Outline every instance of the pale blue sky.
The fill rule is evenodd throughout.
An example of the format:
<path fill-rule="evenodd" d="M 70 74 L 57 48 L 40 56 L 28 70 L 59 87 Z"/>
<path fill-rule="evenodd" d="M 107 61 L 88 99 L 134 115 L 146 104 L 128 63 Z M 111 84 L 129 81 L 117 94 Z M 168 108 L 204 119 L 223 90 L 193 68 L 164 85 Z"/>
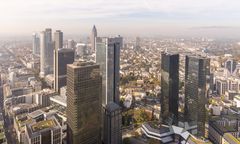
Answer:
<path fill-rule="evenodd" d="M 240 33 L 239 29 L 240 23 L 240 0 L 6 0 L 0 0 L 0 34 L 27 34 L 35 31 L 39 31 L 47 27 L 51 27 L 54 29 L 60 29 L 69 34 L 89 34 L 93 24 L 96 24 L 99 32 L 105 35 L 109 34 L 138 35 L 144 34 L 149 35 L 162 35 L 166 34 L 173 35 L 181 35 L 185 33 L 191 33 L 195 31 L 211 31 L 215 33 L 220 31 L 224 34 L 237 35 Z"/>

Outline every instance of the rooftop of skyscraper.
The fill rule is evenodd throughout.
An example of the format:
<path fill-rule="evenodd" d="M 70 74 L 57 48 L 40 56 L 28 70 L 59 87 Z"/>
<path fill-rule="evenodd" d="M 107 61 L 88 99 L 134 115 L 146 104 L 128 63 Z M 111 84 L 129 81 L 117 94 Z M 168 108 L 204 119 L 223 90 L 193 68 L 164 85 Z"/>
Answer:
<path fill-rule="evenodd" d="M 76 67 L 87 66 L 96 64 L 93 62 L 84 61 L 78 60 L 80 61 L 75 61 L 71 66 Z"/>

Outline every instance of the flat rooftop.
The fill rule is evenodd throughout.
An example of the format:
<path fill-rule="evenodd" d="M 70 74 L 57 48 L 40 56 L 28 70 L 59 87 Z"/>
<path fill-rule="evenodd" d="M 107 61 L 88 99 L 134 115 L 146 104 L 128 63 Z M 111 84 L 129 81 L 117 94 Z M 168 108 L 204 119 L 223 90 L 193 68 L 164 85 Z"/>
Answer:
<path fill-rule="evenodd" d="M 52 97 L 50 97 L 50 101 L 57 103 L 60 105 L 63 105 L 61 106 L 67 107 L 66 97 L 58 95 Z"/>
<path fill-rule="evenodd" d="M 74 68 L 87 66 L 97 65 L 97 64 L 93 62 L 83 61 L 77 61 L 73 62 L 73 64 L 69 64 L 67 65 Z"/>
<path fill-rule="evenodd" d="M 48 120 L 42 121 L 41 121 L 37 123 L 32 125 L 31 128 L 33 132 L 41 131 L 41 130 L 54 127 L 56 126 L 56 124 L 53 119 Z"/>
<path fill-rule="evenodd" d="M 35 118 L 41 115 L 45 114 L 45 112 L 39 109 L 39 110 L 34 111 L 28 114 L 31 118 Z"/>

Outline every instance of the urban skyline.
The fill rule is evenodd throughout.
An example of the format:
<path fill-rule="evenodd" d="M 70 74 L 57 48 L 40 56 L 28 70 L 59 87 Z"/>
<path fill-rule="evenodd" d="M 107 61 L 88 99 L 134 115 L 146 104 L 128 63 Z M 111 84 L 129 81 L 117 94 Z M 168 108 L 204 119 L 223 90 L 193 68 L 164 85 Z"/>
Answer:
<path fill-rule="evenodd" d="M 80 0 L 51 0 L 33 1 L 11 0 L 0 4 L 0 16 L 2 21 L 0 25 L 0 144 L 142 144 L 172 144 L 176 143 L 195 144 L 240 144 L 240 23 L 240 13 L 237 0 L 214 0 L 210 1 L 176 0 L 167 1 L 161 0 L 141 0 L 123 1 L 95 0 L 90 1 Z"/>
<path fill-rule="evenodd" d="M 69 35 L 88 35 L 91 28 L 90 25 L 96 24 L 102 34 L 107 35 L 111 35 L 117 33 L 121 35 L 132 36 L 142 35 L 145 36 L 177 36 L 198 36 L 202 35 L 207 36 L 230 37 L 239 36 L 238 32 L 240 29 L 239 25 L 240 21 L 238 21 L 240 13 L 237 6 L 239 2 L 235 0 L 228 1 L 224 0 L 217 1 L 215 0 L 210 2 L 206 0 L 202 1 L 187 0 L 179 1 L 175 0 L 171 1 L 151 0 L 129 1 L 125 0 L 121 1 L 109 1 L 95 0 L 90 2 L 86 1 L 79 1 L 73 0 L 69 1 L 63 0 L 50 2 L 45 0 L 36 2 L 29 0 L 23 2 L 15 0 L 13 0 L 6 2 L 2 2 L 0 8 L 1 25 L 0 30 L 0 35 L 11 35 L 26 35 L 30 32 L 39 31 L 45 27 L 50 27 L 54 29 L 60 29 Z M 13 25 L 16 21 L 18 25 Z M 6 8 L 11 7 L 11 9 Z"/>

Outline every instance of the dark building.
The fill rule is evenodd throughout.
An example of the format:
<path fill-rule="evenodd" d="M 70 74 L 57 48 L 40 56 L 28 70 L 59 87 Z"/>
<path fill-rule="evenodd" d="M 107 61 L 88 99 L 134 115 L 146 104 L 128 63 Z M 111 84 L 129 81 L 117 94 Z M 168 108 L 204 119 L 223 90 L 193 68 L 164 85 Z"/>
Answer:
<path fill-rule="evenodd" d="M 232 72 L 233 74 L 236 69 L 237 63 L 234 59 L 230 59 L 225 62 L 225 67 L 229 72 L 230 73 L 232 74 Z"/>
<path fill-rule="evenodd" d="M 121 144 L 122 142 L 122 137 L 121 126 L 122 122 L 121 111 L 121 107 L 115 103 L 114 102 L 110 102 L 110 103 L 105 106 L 107 107 L 104 107 L 104 125 L 103 136 L 103 140 L 104 144 Z"/>
<path fill-rule="evenodd" d="M 4 112 L 4 100 L 3 87 L 1 76 L 1 73 L 0 76 L 0 113 Z"/>
<path fill-rule="evenodd" d="M 161 55 L 161 96 L 160 100 L 161 104 L 161 122 L 167 124 L 171 125 L 173 124 L 177 125 L 178 123 L 178 115 L 179 95 L 179 54 L 175 54 L 163 53 Z"/>
<path fill-rule="evenodd" d="M 138 50 L 141 48 L 141 43 L 140 45 L 141 41 L 140 37 L 136 37 L 135 49 Z"/>
<path fill-rule="evenodd" d="M 206 58 L 198 56 L 186 56 L 185 77 L 185 108 L 184 115 L 185 119 L 191 127 L 192 126 L 197 126 L 197 132 L 195 135 L 199 137 L 204 136 L 205 132 L 206 111 L 205 104 L 206 106 L 208 92 L 207 85 L 209 70 L 210 60 Z"/>
<path fill-rule="evenodd" d="M 67 140 L 69 144 L 100 144 L 101 142 L 100 138 L 101 114 L 101 97 L 102 79 L 100 73 L 100 66 L 94 63 L 90 62 L 82 62 L 78 61 L 71 64 L 69 64 L 67 68 L 67 94 L 66 92 L 67 98 Z"/>
<path fill-rule="evenodd" d="M 74 61 L 74 55 L 75 53 L 73 49 L 62 48 L 54 51 L 54 87 L 55 91 L 59 91 L 61 87 L 66 86 L 67 69 L 67 64 L 72 64 Z"/>
<path fill-rule="evenodd" d="M 34 33 L 32 39 L 32 46 L 33 50 L 32 48 L 33 54 L 38 55 L 40 54 L 40 39 L 38 35 L 36 34 L 38 33 Z"/>

